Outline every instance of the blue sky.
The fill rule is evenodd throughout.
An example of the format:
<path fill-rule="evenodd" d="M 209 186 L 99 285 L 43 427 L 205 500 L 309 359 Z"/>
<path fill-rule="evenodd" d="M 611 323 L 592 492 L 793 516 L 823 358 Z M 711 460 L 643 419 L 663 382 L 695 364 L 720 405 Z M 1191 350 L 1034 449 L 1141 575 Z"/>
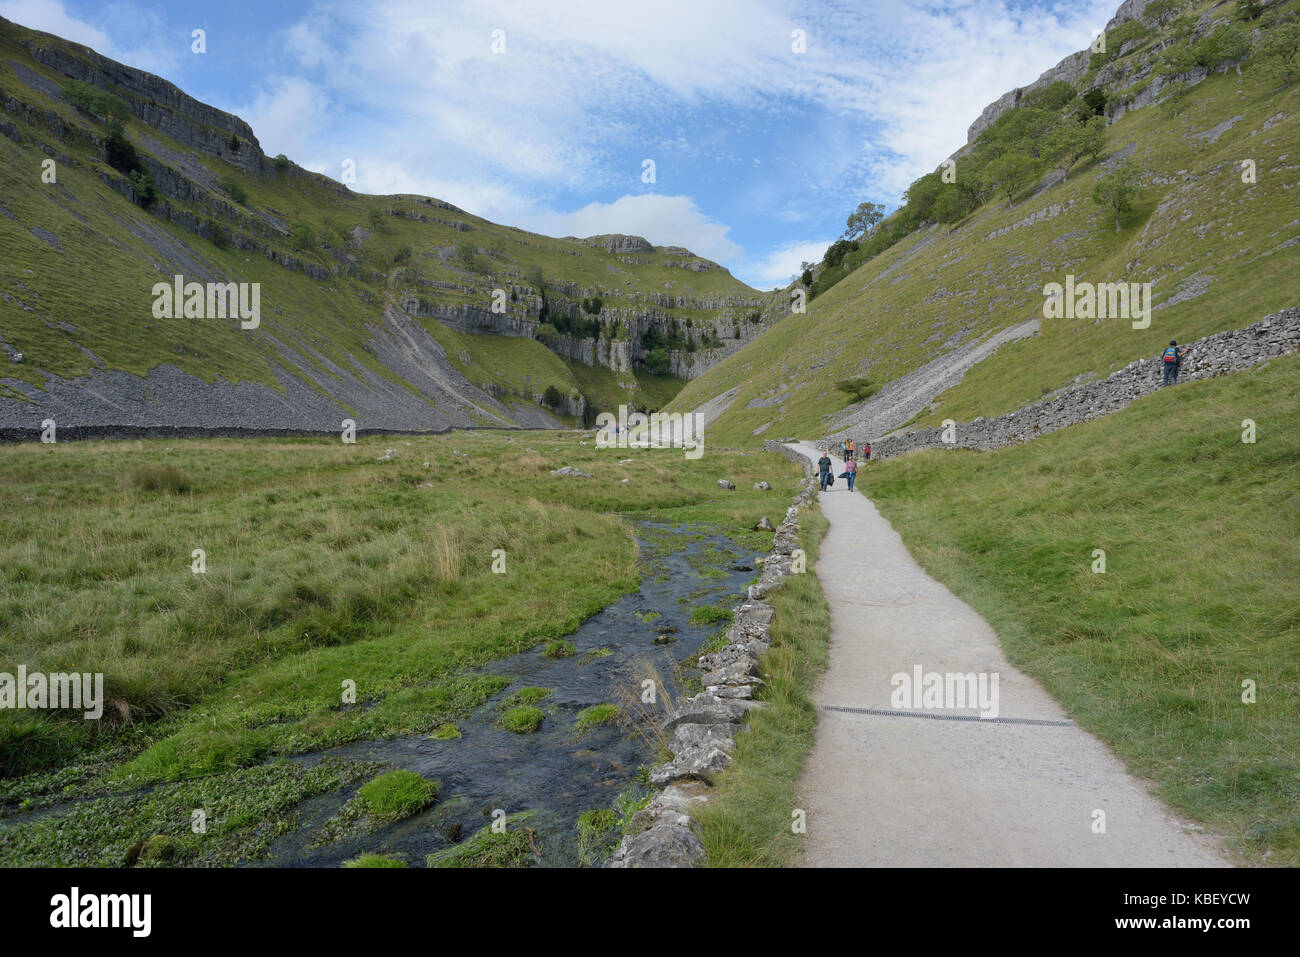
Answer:
<path fill-rule="evenodd" d="M 358 191 L 431 194 L 491 220 L 552 235 L 639 234 L 660 245 L 680 245 L 722 263 L 749 284 L 767 289 L 787 282 L 802 260 L 816 260 L 863 199 L 895 206 L 909 182 L 933 168 L 965 142 L 967 128 L 986 104 L 1086 46 L 1114 13 L 1119 0 L 936 0 L 833 2 L 774 0 L 464 0 L 361 0 L 177 2 L 142 0 L 0 0 L 0 16 L 52 32 L 168 78 L 193 96 L 246 118 L 268 154 L 284 153 L 304 166 L 340 179 L 345 159 L 354 161 Z M 193 30 L 205 30 L 206 53 L 192 52 Z M 643 162 L 654 161 L 655 183 L 643 183 Z M 795 30 L 803 31 L 805 51 L 795 53 Z"/>

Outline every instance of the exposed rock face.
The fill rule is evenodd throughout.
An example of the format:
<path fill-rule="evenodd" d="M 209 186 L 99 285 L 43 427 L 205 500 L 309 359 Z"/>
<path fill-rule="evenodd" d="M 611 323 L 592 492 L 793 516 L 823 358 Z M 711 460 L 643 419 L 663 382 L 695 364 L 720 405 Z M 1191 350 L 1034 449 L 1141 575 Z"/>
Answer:
<path fill-rule="evenodd" d="M 683 701 L 662 725 L 674 759 L 651 770 L 650 783 L 661 789 L 644 809 L 633 816 L 628 832 L 606 867 L 689 867 L 700 863 L 706 853 L 696 833 L 694 820 L 684 811 L 709 800 L 712 784 L 730 762 L 737 733 L 743 733 L 745 713 L 764 704 L 750 699 L 762 685 L 762 656 L 771 648 L 770 628 L 776 609 L 763 598 L 780 587 L 794 566 L 787 553 L 774 552 L 763 561 L 763 572 L 748 601 L 737 607 L 726 635 L 728 644 L 718 651 L 700 655 L 697 664 L 706 671 L 702 681 L 706 690 Z M 776 536 L 784 533 L 789 541 L 797 539 L 799 512 L 813 501 L 815 484 L 808 463 L 799 456 L 806 476 Z M 779 451 L 788 458 L 790 450 L 782 447 Z"/>
<path fill-rule="evenodd" d="M 1091 52 L 1085 50 L 1067 57 L 1054 67 L 1044 72 L 1039 78 L 1029 85 L 1011 90 L 985 108 L 981 115 L 968 129 L 968 143 L 973 143 L 1000 115 L 1017 106 L 1026 94 L 1045 87 L 1062 80 L 1074 84 L 1087 72 Z"/>
<path fill-rule="evenodd" d="M 583 243 L 605 249 L 615 254 L 639 254 L 650 253 L 654 251 L 654 246 L 642 237 L 616 234 L 609 234 L 589 237 L 580 241 Z"/>
<path fill-rule="evenodd" d="M 992 419 L 979 418 L 970 423 L 956 423 L 950 434 L 953 441 L 944 441 L 944 429 L 926 429 L 880 439 L 872 444 L 873 459 L 883 459 L 925 448 L 964 448 L 985 450 L 1015 444 L 1123 409 L 1133 401 L 1162 387 L 1163 371 L 1158 355 L 1138 359 L 1104 379 L 1087 382 L 1070 387 L 1054 397 Z M 1216 334 L 1191 343 L 1189 354 L 1184 358 L 1178 380 L 1180 384 L 1233 373 L 1300 349 L 1300 307 L 1293 307 L 1268 317 L 1244 329 Z"/>
<path fill-rule="evenodd" d="M 110 370 L 117 358 L 108 353 L 82 376 L 47 378 L 45 393 L 24 384 L 15 388 L 34 402 L 0 398 L 0 428 L 26 429 L 33 416 L 54 418 L 72 428 L 169 428 L 321 431 L 338 428 L 338 421 L 355 416 L 360 424 L 402 431 L 485 425 L 559 426 L 548 411 L 498 403 L 491 387 L 466 381 L 414 318 L 431 318 L 461 331 L 535 338 L 541 323 L 542 296 L 521 274 L 523 264 L 489 256 L 490 272 L 466 271 L 462 281 L 437 281 L 368 263 L 364 249 L 373 229 L 346 222 L 335 242 L 307 255 L 291 248 L 285 214 L 235 201 L 221 184 L 223 163 L 268 180 L 310 179 L 312 187 L 344 198 L 353 195 L 345 185 L 265 153 L 247 122 L 190 96 L 165 79 L 0 18 L 0 31 L 22 45 L 41 68 L 8 63 L 19 82 L 0 99 L 0 135 L 29 148 L 35 138 L 102 150 L 105 134 L 99 123 L 64 120 L 46 99 L 63 100 L 68 78 L 114 93 L 133 113 L 129 128 L 158 193 L 145 221 L 123 224 L 157 251 L 158 261 L 198 282 L 223 281 L 184 240 L 177 241 L 162 221 L 320 281 L 357 280 L 386 287 L 385 300 L 365 322 L 378 324 L 378 311 L 384 309 L 384 327 L 363 348 L 397 364 L 401 377 L 414 368 L 421 396 L 374 376 L 349 356 L 335 356 L 329 375 L 288 329 L 276 329 L 277 387 L 205 380 L 164 364 L 142 377 Z M 552 314 L 587 320 L 583 299 L 616 300 L 592 316 L 603 324 L 598 336 L 552 335 L 544 344 L 567 359 L 629 376 L 659 343 L 666 353 L 667 371 L 684 379 L 697 376 L 754 337 L 775 319 L 767 294 L 704 295 L 690 288 L 695 276 L 722 268 L 679 246 L 657 248 L 639 236 L 601 235 L 579 241 L 611 253 L 609 282 L 583 284 L 548 275 L 547 304 Z M 471 245 L 482 224 L 453 219 L 461 210 L 438 199 L 398 195 L 386 215 L 454 228 Z M 649 289 L 615 264 L 650 255 L 680 272 L 681 279 Z M 92 170 L 106 186 L 133 202 L 138 199 L 128 177 L 99 163 Z M 493 313 L 493 289 L 510 291 L 509 309 Z M 32 232 L 58 250 L 61 239 L 45 230 Z M 565 397 L 567 414 L 581 412 L 581 399 Z M 434 248 L 445 264 L 456 251 L 452 246 Z M 28 363 L 40 368 L 39 352 L 28 346 Z"/>
<path fill-rule="evenodd" d="M 1003 113 L 1019 104 L 1026 94 L 1062 80 L 1075 84 L 1089 70 L 1090 50 L 1084 50 L 1067 57 L 1027 86 L 1013 89 L 985 108 L 981 115 L 968 129 L 968 144 L 973 142 Z M 1108 32 L 1128 21 L 1141 18 L 1150 0 L 1125 0 L 1105 28 Z M 1111 80 L 1102 69 L 1097 76 L 1097 85 L 1103 85 Z"/>

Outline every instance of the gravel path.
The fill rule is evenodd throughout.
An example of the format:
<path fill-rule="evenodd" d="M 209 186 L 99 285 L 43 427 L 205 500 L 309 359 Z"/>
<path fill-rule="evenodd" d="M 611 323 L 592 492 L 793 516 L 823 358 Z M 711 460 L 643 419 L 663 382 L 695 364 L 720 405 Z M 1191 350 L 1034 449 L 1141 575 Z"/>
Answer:
<path fill-rule="evenodd" d="M 815 569 L 831 609 L 830 663 L 815 701 L 820 711 L 816 740 L 799 782 L 807 818 L 805 866 L 1227 866 L 1215 841 L 1180 824 L 1096 738 L 1074 725 L 1037 682 L 1008 665 L 995 633 L 981 617 L 918 566 L 898 535 L 864 495 L 848 492 L 842 480 L 819 496 L 830 525 Z M 894 674 L 912 675 L 917 665 L 925 672 L 998 674 L 997 719 L 976 719 L 977 709 L 923 711 L 904 715 L 892 699 Z M 1093 833 L 1095 810 L 1105 812 L 1105 834 Z M 820 454 L 806 443 L 792 447 L 815 460 Z M 833 458 L 837 476 L 843 463 Z"/>

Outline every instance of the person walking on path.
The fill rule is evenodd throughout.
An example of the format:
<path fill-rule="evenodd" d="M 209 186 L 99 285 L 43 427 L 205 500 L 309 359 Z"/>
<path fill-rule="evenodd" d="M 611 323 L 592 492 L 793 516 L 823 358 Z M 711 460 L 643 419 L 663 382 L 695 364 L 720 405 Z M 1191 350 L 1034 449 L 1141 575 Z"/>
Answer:
<path fill-rule="evenodd" d="M 846 460 L 856 460 L 854 439 L 850 438 L 846 442 L 847 453 Z"/>
<path fill-rule="evenodd" d="M 869 442 L 864 442 L 864 461 L 869 461 L 871 456 L 871 447 Z"/>
<path fill-rule="evenodd" d="M 831 479 L 832 461 L 824 450 L 818 462 L 820 489 L 821 491 L 825 492 Z"/>
<path fill-rule="evenodd" d="M 856 461 L 850 457 L 844 462 L 844 475 L 847 481 L 847 487 L 851 493 L 854 489 L 854 484 L 857 467 Z"/>
<path fill-rule="evenodd" d="M 1162 387 L 1176 384 L 1179 368 L 1183 357 L 1189 352 L 1189 348 L 1178 348 L 1176 340 L 1172 340 L 1162 355 L 1163 377 Z"/>

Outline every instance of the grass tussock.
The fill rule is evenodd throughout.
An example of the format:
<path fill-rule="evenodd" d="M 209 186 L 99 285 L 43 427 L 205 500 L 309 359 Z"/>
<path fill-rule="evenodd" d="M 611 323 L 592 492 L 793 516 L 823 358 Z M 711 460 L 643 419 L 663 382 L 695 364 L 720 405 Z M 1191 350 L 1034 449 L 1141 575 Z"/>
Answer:
<path fill-rule="evenodd" d="M 165 492 L 178 495 L 188 494 L 193 488 L 193 481 L 178 469 L 170 465 L 146 465 L 135 469 L 130 478 L 131 486 L 145 492 Z"/>

